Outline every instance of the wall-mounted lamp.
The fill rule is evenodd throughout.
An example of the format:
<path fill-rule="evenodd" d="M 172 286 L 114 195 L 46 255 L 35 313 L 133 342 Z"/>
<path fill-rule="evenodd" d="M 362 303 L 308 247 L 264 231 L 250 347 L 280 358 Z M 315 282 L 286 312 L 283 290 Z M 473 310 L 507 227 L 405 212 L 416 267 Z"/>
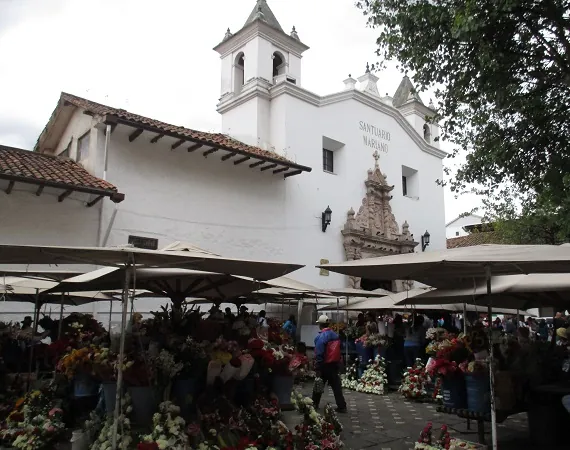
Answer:
<path fill-rule="evenodd" d="M 430 235 L 428 231 L 426 229 L 426 232 L 421 237 L 421 241 L 422 251 L 423 253 L 428 245 L 429 247 L 430 241 Z"/>
<path fill-rule="evenodd" d="M 327 206 L 326 210 L 322 213 L 322 231 L 325 232 L 328 225 L 330 225 L 331 221 L 332 209 L 331 211 L 330 206 Z"/>

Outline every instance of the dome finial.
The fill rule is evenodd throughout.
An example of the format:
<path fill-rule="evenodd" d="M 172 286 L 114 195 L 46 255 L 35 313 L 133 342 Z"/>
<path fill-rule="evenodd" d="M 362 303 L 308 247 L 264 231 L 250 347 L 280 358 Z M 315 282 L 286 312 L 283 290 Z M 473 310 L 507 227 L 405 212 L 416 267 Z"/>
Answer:
<path fill-rule="evenodd" d="M 368 62 L 367 61 L 366 68 L 366 72 L 364 73 L 370 73 L 370 67 Z"/>
<path fill-rule="evenodd" d="M 297 40 L 299 40 L 299 38 L 295 25 L 294 27 L 293 25 L 292 30 L 290 34 L 291 37 Z"/>

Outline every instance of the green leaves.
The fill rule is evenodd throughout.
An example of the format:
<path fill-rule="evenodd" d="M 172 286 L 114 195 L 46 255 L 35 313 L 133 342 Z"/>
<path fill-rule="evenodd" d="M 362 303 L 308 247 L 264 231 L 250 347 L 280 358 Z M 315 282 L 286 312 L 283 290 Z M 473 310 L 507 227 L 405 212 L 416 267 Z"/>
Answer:
<path fill-rule="evenodd" d="M 414 71 L 413 82 L 420 89 L 438 86 L 439 114 L 442 119 L 442 138 L 454 143 L 455 151 L 466 156 L 466 162 L 459 166 L 455 178 L 448 181 L 455 192 L 463 191 L 468 185 L 484 186 L 476 189 L 489 193 L 488 208 L 500 211 L 499 205 L 514 192 L 519 194 L 518 213 L 532 211 L 531 204 L 543 209 L 544 203 L 561 209 L 570 204 L 565 174 L 570 172 L 570 117 L 567 113 L 570 97 L 570 0 L 501 0 L 387 0 L 366 1 L 357 1 L 357 6 L 366 14 L 369 26 L 379 29 L 377 54 L 384 60 L 397 59 L 405 69 Z M 508 184 L 509 189 L 488 189 L 501 184 Z"/>

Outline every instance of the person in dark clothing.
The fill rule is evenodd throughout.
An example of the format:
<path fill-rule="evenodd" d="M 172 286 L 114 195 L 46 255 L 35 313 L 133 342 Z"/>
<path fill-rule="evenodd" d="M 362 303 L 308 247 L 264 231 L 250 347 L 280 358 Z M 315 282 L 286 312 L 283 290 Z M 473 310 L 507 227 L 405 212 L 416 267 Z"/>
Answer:
<path fill-rule="evenodd" d="M 314 355 L 316 376 L 322 378 L 324 383 L 328 383 L 332 389 L 334 394 L 337 407 L 337 412 L 344 413 L 347 411 L 346 402 L 343 395 L 341 381 L 339 373 L 339 365 L 341 358 L 339 335 L 329 328 L 329 320 L 327 316 L 323 314 L 319 318 L 317 322 L 320 328 L 320 332 L 315 339 L 315 344 Z M 314 407 L 318 409 L 322 394 L 313 392 L 313 399 Z"/>
<path fill-rule="evenodd" d="M 424 319 L 423 315 L 414 315 L 412 324 L 409 328 L 404 343 L 404 354 L 407 367 L 412 367 L 418 358 L 423 358 L 425 347 L 425 337 L 426 331 L 424 325 Z"/>

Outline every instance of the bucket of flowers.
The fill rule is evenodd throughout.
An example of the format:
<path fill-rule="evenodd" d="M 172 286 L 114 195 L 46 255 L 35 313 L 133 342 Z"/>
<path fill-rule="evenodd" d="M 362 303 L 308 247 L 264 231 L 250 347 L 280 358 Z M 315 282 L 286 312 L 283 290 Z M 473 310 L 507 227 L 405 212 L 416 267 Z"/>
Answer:
<path fill-rule="evenodd" d="M 428 376 L 421 359 L 418 358 L 413 366 L 408 368 L 404 373 L 402 379 L 402 383 L 398 390 L 405 398 L 418 401 L 423 399 L 427 396 L 426 385 L 428 381 Z"/>
<path fill-rule="evenodd" d="M 448 407 L 456 409 L 466 408 L 466 399 L 465 380 L 459 366 L 461 363 L 468 359 L 470 353 L 462 340 L 457 338 L 442 341 L 435 358 L 429 362 L 426 368 L 431 377 L 441 376 L 442 380 L 442 388 L 443 404 Z"/>
<path fill-rule="evenodd" d="M 93 356 L 97 351 L 97 347 L 92 345 L 77 349 L 73 349 L 61 358 L 57 366 L 57 370 L 63 373 L 69 380 L 73 380 L 74 386 L 74 397 L 87 397 L 97 395 L 99 386 L 93 374 Z"/>
<path fill-rule="evenodd" d="M 137 448 L 153 448 L 151 444 L 155 444 L 155 448 L 161 449 L 185 450 L 188 443 L 188 438 L 185 432 L 186 425 L 184 420 L 180 415 L 180 408 L 172 403 L 167 401 L 160 404 L 158 411 L 153 417 L 153 428 L 150 434 L 141 437 L 141 442 Z"/>
<path fill-rule="evenodd" d="M 385 394 L 385 387 L 387 383 L 387 378 L 385 366 L 385 360 L 378 355 L 370 364 L 359 379 L 355 389 L 357 392 L 361 392 L 379 395 Z"/>

